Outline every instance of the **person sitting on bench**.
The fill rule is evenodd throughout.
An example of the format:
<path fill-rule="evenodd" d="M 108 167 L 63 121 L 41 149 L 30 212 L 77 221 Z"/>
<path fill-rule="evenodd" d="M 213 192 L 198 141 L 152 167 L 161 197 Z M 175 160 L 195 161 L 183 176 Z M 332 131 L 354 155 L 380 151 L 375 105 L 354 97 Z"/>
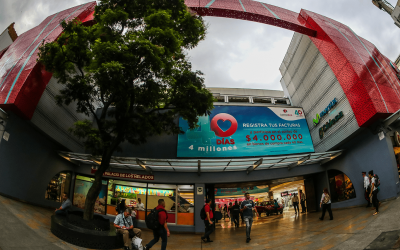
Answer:
<path fill-rule="evenodd" d="M 68 212 L 72 205 L 71 201 L 68 198 L 68 197 L 67 193 L 63 193 L 62 199 L 63 201 L 60 207 L 61 208 L 56 209 L 55 212 L 56 215 L 60 215 L 67 216 Z"/>
<path fill-rule="evenodd" d="M 131 243 L 131 239 L 129 236 L 129 229 L 133 229 L 134 234 L 138 237 L 141 238 L 141 230 L 137 228 L 134 228 L 133 223 L 131 216 L 132 212 L 130 208 L 126 208 L 126 210 L 122 213 L 116 216 L 116 218 L 114 222 L 114 227 L 116 228 L 117 232 L 118 233 L 123 235 L 124 247 L 125 250 L 129 250 L 130 248 Z"/>

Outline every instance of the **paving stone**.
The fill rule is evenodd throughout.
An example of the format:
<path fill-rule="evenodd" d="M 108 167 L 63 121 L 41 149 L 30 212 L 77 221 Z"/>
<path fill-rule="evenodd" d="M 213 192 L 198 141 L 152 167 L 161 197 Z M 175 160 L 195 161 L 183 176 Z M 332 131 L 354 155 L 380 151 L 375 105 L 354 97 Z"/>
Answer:
<path fill-rule="evenodd" d="M 296 249 L 300 250 L 317 249 L 379 249 L 375 245 L 384 246 L 380 249 L 400 249 L 400 199 L 382 203 L 379 215 L 373 216 L 373 212 L 370 208 L 360 207 L 333 211 L 334 220 L 330 221 L 327 216 L 323 222 L 318 220 L 320 213 L 311 213 L 294 216 L 293 211 L 286 211 L 281 215 L 276 215 L 255 220 L 252 230 L 251 242 L 246 244 L 245 228 L 243 224 L 238 228 L 233 228 L 230 222 L 219 223 L 215 232 L 211 236 L 213 243 L 202 243 L 200 235 L 190 234 L 178 234 L 172 233 L 168 241 L 168 249 L 186 249 L 220 250 L 227 249 L 231 250 L 250 249 L 272 249 L 277 250 Z M 59 240 L 50 231 L 50 217 L 54 211 L 27 204 L 0 196 L 0 250 L 28 249 L 75 250 L 84 249 Z M 142 230 L 143 244 L 148 243 L 152 238 L 152 232 L 148 230 Z M 161 240 L 152 248 L 159 249 L 161 245 Z"/>

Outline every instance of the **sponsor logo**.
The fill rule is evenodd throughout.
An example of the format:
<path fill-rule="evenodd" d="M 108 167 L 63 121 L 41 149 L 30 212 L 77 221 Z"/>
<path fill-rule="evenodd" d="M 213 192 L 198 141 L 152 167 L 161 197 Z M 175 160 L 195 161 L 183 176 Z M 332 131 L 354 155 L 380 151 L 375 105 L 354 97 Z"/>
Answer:
<path fill-rule="evenodd" d="M 282 111 L 285 113 L 287 113 L 287 110 L 285 109 Z"/>
<path fill-rule="evenodd" d="M 225 113 L 221 113 L 214 116 L 210 122 L 208 116 L 204 116 L 199 118 L 200 131 L 198 130 L 188 130 L 186 133 L 187 138 L 190 140 L 200 140 L 201 138 L 203 146 L 198 146 L 197 151 L 209 152 L 218 151 L 226 151 L 235 150 L 238 148 L 235 146 L 229 146 L 235 144 L 234 139 L 226 139 L 226 137 L 230 137 L 237 131 L 238 127 L 238 123 L 236 119 L 232 115 Z M 220 121 L 224 122 L 222 123 L 229 122 L 231 126 L 224 131 L 218 124 L 219 120 Z M 216 139 L 216 145 L 228 145 L 225 147 L 212 146 L 211 139 L 217 137 L 221 137 L 221 139 Z M 190 151 L 195 149 L 194 145 L 189 146 Z"/>
<path fill-rule="evenodd" d="M 342 118 L 344 114 L 343 113 L 341 110 L 338 115 L 336 115 L 334 119 L 328 119 L 330 120 L 319 129 L 319 134 L 321 140 L 324 136 L 324 133 L 335 124 L 338 120 Z"/>
<path fill-rule="evenodd" d="M 295 115 L 302 116 L 303 113 L 302 110 L 296 110 L 295 113 Z"/>
<path fill-rule="evenodd" d="M 317 112 L 316 117 L 317 118 L 313 119 L 313 123 L 315 127 L 316 126 L 319 124 L 320 119 L 326 115 L 335 105 L 336 107 L 337 101 L 337 100 L 335 97 L 324 110 L 318 114 Z"/>
<path fill-rule="evenodd" d="M 210 127 L 212 131 L 214 131 L 216 136 L 221 137 L 229 137 L 233 135 L 237 130 L 238 126 L 237 120 L 231 115 L 226 113 L 221 113 L 214 116 L 214 117 L 211 121 Z M 232 124 L 231 125 L 226 131 L 224 131 L 219 127 L 218 122 L 220 120 L 221 120 L 224 122 L 228 121 Z"/>

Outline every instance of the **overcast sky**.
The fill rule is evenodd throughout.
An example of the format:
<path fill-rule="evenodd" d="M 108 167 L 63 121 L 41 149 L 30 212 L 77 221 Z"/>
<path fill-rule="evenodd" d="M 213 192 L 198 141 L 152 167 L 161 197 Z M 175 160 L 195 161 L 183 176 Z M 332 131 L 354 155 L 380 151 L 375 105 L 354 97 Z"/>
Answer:
<path fill-rule="evenodd" d="M 204 17 L 209 27 L 206 39 L 197 47 L 188 53 L 194 69 L 202 71 L 205 75 L 207 87 L 226 87 L 268 89 L 281 90 L 279 68 L 294 32 L 271 26 L 247 21 L 213 17 Z M 359 35 L 375 44 L 382 53 L 394 61 L 400 53 L 400 29 L 394 23 L 389 15 L 375 7 L 370 0 L 260 0 L 263 2 L 298 12 L 303 8 L 326 16 L 348 25 Z M 6 28 L 10 23 L 15 22 L 15 30 L 20 34 L 36 26 L 48 16 L 62 10 L 90 1 L 86 0 L 0 0 L 0 32 Z M 397 0 L 388 0 L 392 5 L 396 5 Z"/>

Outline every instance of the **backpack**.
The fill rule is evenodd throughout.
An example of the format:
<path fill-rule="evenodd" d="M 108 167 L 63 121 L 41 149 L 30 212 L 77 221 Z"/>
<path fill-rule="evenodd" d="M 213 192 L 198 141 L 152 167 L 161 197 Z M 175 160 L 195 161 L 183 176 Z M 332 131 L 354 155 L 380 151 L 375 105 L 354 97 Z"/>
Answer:
<path fill-rule="evenodd" d="M 204 205 L 200 212 L 200 216 L 202 220 L 205 220 L 207 217 L 205 210 L 205 205 Z"/>
<path fill-rule="evenodd" d="M 375 181 L 374 185 L 375 183 L 375 187 L 379 187 L 380 185 L 380 180 L 377 174 L 374 174 Z"/>
<path fill-rule="evenodd" d="M 158 209 L 158 210 L 154 208 L 151 211 L 147 216 L 145 220 L 145 221 L 147 228 L 151 229 L 152 230 L 156 230 L 160 228 L 161 228 L 161 224 L 159 222 L 159 217 L 158 215 L 160 211 L 162 211 L 166 212 L 166 210 L 162 209 Z"/>
<path fill-rule="evenodd" d="M 329 194 L 325 194 L 324 201 L 323 199 L 323 204 L 328 204 L 328 203 L 330 199 L 330 195 Z"/>

